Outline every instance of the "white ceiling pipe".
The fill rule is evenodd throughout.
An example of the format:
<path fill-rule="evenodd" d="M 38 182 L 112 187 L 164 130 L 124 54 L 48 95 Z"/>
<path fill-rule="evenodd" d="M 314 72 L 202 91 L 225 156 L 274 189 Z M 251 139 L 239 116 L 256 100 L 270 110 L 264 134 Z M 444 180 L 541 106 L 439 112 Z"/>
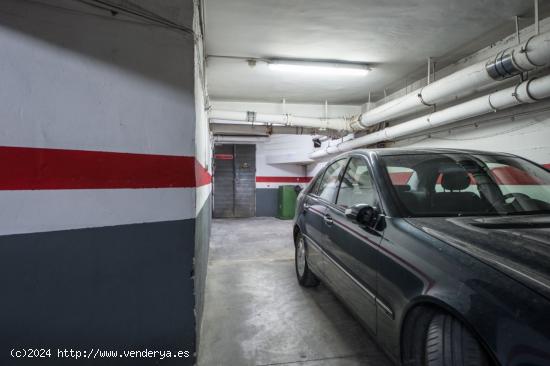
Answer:
<path fill-rule="evenodd" d="M 217 143 L 254 143 L 265 142 L 269 140 L 269 137 L 257 136 L 231 136 L 218 135 L 214 136 L 214 142 Z"/>
<path fill-rule="evenodd" d="M 301 117 L 288 114 L 270 114 L 251 112 L 245 112 L 217 110 L 211 110 L 209 116 L 212 119 L 220 120 L 252 122 L 258 122 L 278 124 L 292 126 L 322 128 L 337 130 L 347 130 L 349 120 L 345 118 L 329 118 Z"/>
<path fill-rule="evenodd" d="M 413 92 L 384 104 L 365 113 L 361 116 L 359 123 L 355 122 L 351 124 L 351 129 L 362 129 L 390 119 L 414 112 L 452 97 L 457 97 L 467 92 L 471 94 L 481 87 L 497 80 L 502 80 L 520 73 L 532 70 L 538 67 L 546 66 L 550 61 L 550 32 L 532 37 L 521 45 L 502 51 L 485 61 L 480 62 L 465 68 Z"/>
<path fill-rule="evenodd" d="M 312 159 L 323 157 L 329 154 L 348 151 L 353 149 L 383 141 L 390 140 L 428 130 L 458 121 L 509 108 L 520 104 L 531 103 L 550 96 L 550 75 L 539 78 L 535 78 L 485 96 L 480 97 L 458 105 L 390 127 L 380 131 L 334 145 L 315 151 L 309 155 Z"/>

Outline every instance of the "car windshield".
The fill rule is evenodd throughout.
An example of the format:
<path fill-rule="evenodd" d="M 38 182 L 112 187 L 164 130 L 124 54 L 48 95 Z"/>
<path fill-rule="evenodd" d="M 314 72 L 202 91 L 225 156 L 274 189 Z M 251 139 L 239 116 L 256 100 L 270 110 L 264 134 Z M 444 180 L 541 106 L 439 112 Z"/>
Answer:
<path fill-rule="evenodd" d="M 380 159 L 388 174 L 388 182 L 405 216 L 413 217 L 432 216 L 482 216 L 550 213 L 550 171 L 520 158 L 495 155 L 465 154 L 412 154 L 408 155 L 380 156 Z"/>

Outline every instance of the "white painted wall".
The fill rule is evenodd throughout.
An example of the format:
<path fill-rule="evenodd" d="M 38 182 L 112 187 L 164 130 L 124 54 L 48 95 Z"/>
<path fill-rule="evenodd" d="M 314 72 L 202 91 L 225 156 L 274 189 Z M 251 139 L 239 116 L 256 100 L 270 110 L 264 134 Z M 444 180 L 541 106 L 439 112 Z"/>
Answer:
<path fill-rule="evenodd" d="M 87 15 L 94 9 L 70 1 L 73 12 L 64 12 L 56 8 L 9 0 L 3 2 L 3 11 L 0 15 L 0 42 L 2 46 L 0 99 L 2 103 L 0 114 L 1 132 L 0 145 L 52 147 L 60 148 L 176 155 L 193 155 L 194 147 L 192 139 L 188 128 L 194 128 L 193 89 L 193 38 L 158 27 L 146 26 L 114 19 Z"/>
<path fill-rule="evenodd" d="M 267 161 L 270 156 L 276 156 L 289 154 L 294 154 L 298 156 L 306 156 L 313 145 L 311 136 L 303 135 L 272 135 L 267 142 L 257 143 L 256 158 L 257 169 L 256 172 L 256 177 L 307 177 L 305 164 L 271 164 Z M 293 183 L 261 182 L 256 182 L 256 188 L 276 188 L 282 184 L 295 184 Z"/>
<path fill-rule="evenodd" d="M 526 158 L 543 165 L 550 164 L 550 108 L 545 111 L 523 115 L 514 115 L 480 123 L 453 129 L 420 137 L 400 141 L 393 145 L 397 147 L 425 147 L 458 148 L 512 153 Z M 550 103 L 546 103 L 549 107 Z"/>
<path fill-rule="evenodd" d="M 207 90 L 207 85 L 205 63 L 204 44 L 200 21 L 199 8 L 195 0 L 194 14 L 195 13 L 193 26 L 197 39 L 194 50 L 195 54 L 195 73 L 194 84 L 196 121 L 195 140 L 195 156 L 197 161 L 212 175 L 212 137 L 209 130 L 209 123 L 207 113 L 207 106 L 209 102 Z M 195 205 L 196 213 L 198 214 L 206 202 L 212 191 L 212 184 L 207 184 L 197 187 Z"/>
<path fill-rule="evenodd" d="M 200 4 L 199 0 L 193 0 L 194 6 L 193 29 L 195 34 L 194 61 L 194 86 L 196 119 L 195 140 L 195 157 L 200 169 L 204 168 L 212 176 L 212 147 L 206 111 L 208 100 L 205 68 L 204 43 L 202 30 Z M 212 183 L 196 187 L 195 208 L 195 248 L 193 266 L 195 305 L 195 319 L 197 350 L 200 346 L 200 335 L 201 331 L 205 298 L 204 293 L 206 282 L 211 221 L 211 209 L 209 197 L 212 191 Z"/>
<path fill-rule="evenodd" d="M 195 121 L 193 37 L 162 27 L 142 24 L 121 14 L 114 17 L 107 12 L 72 1 L 58 1 L 54 6 L 26 1 L 4 0 L 0 14 L 0 105 L 0 146 L 14 146 L 189 156 L 195 154 Z M 0 235 L 7 234 L 194 218 L 195 188 L 172 188 L 167 189 L 16 191 L 0 191 Z M 170 1 L 171 5 L 185 3 Z M 201 152 L 208 149 L 200 145 Z M 202 161 L 208 160 L 203 154 Z"/>

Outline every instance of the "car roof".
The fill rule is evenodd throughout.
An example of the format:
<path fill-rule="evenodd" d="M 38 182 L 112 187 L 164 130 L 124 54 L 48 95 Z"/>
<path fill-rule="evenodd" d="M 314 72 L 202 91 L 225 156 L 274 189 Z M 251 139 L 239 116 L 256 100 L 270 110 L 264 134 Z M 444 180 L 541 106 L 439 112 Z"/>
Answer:
<path fill-rule="evenodd" d="M 381 156 L 403 155 L 418 154 L 457 154 L 488 155 L 511 156 L 515 156 L 508 153 L 492 152 L 477 150 L 460 149 L 438 148 L 376 148 L 374 149 L 359 149 L 351 151 L 345 154 L 361 153 L 360 154 L 368 155 L 373 154 Z"/>

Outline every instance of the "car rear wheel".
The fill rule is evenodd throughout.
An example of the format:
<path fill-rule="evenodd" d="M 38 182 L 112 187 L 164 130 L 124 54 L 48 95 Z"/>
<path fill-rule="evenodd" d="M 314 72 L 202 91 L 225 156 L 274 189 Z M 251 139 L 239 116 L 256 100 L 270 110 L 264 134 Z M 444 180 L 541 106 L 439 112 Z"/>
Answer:
<path fill-rule="evenodd" d="M 442 313 L 437 313 L 430 321 L 426 335 L 425 348 L 425 366 L 486 366 L 490 365 L 489 360 L 481 345 L 463 324 L 455 318 L 450 315 Z"/>
<path fill-rule="evenodd" d="M 299 284 L 305 287 L 313 287 L 319 285 L 319 280 L 315 275 L 310 269 L 307 262 L 307 248 L 306 243 L 303 236 L 299 232 L 296 236 L 295 249 L 295 267 L 298 280 Z"/>

